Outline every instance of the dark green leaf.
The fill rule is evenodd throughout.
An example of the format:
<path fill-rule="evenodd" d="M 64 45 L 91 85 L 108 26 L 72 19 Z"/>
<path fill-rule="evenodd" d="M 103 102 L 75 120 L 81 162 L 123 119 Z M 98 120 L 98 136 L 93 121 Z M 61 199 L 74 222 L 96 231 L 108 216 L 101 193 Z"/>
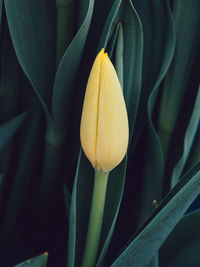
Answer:
<path fill-rule="evenodd" d="M 159 255 L 160 265 L 164 267 L 175 267 L 180 266 L 184 267 L 193 266 L 199 266 L 200 262 L 199 252 L 200 248 L 200 235 L 199 231 L 200 219 L 200 211 L 198 210 L 183 217 L 179 223 L 176 226 L 162 246 Z"/>
<path fill-rule="evenodd" d="M 47 266 L 47 262 L 48 254 L 43 254 L 39 256 L 37 256 L 35 257 L 25 261 L 19 264 L 15 265 L 15 267 L 45 267 Z"/>
<path fill-rule="evenodd" d="M 158 136 L 154 127 L 152 120 L 152 115 L 160 84 L 166 73 L 168 69 L 173 55 L 174 47 L 174 42 L 175 38 L 173 28 L 173 24 L 171 12 L 166 2 L 164 7 L 160 6 L 161 3 L 158 4 L 161 14 L 159 16 L 161 21 L 165 16 L 165 24 L 164 28 L 166 33 L 166 42 L 164 47 L 165 49 L 162 56 L 162 60 L 156 83 L 149 97 L 148 102 L 148 126 L 149 128 L 147 140 L 147 145 L 145 153 L 145 164 L 143 178 L 144 183 L 142 195 L 141 206 L 140 223 L 144 221 L 151 212 L 153 207 L 152 206 L 152 201 L 155 200 L 159 202 L 161 199 L 162 190 L 163 182 L 164 162 L 163 153 Z M 157 2 L 153 2 L 156 4 Z"/>
<path fill-rule="evenodd" d="M 8 242 L 14 226 L 22 208 L 25 203 L 25 198 L 27 195 L 28 188 L 31 180 L 34 174 L 35 163 L 38 156 L 39 147 L 41 143 L 38 137 L 40 136 L 41 132 L 41 127 L 39 128 L 41 121 L 41 112 L 40 108 L 35 104 L 32 109 L 28 114 L 27 118 L 26 123 L 22 129 L 21 136 L 23 140 L 21 144 L 20 151 L 16 152 L 16 155 L 20 155 L 18 160 L 16 157 L 15 161 L 19 163 L 18 164 L 15 176 L 9 189 L 10 193 L 6 195 L 7 203 L 2 206 L 6 214 L 1 215 L 1 231 L 0 233 L 1 237 L 0 242 L 0 246 Z"/>
<path fill-rule="evenodd" d="M 53 92 L 52 107 L 52 111 L 53 117 L 58 135 L 62 137 L 65 136 L 68 124 L 69 113 L 71 106 L 71 99 L 73 91 L 73 86 L 78 69 L 82 54 L 85 43 L 89 29 L 93 11 L 94 0 L 89 0 L 84 20 L 77 33 L 67 49 L 64 54 L 63 58 L 62 58 L 56 74 Z"/>
<path fill-rule="evenodd" d="M 70 229 L 69 233 L 68 256 L 69 254 L 68 262 L 68 266 L 80 266 L 83 251 L 84 247 L 88 223 L 89 214 L 91 202 L 92 191 L 94 179 L 94 171 L 91 165 L 85 157 L 81 151 L 80 153 L 77 168 L 72 197 L 70 216 Z M 125 158 L 122 163 L 111 172 L 109 176 L 107 191 L 106 196 L 105 209 L 101 239 L 100 244 L 100 252 L 97 264 L 97 266 L 101 266 L 106 252 L 111 239 L 115 224 L 122 196 L 125 178 L 126 162 Z"/>
<path fill-rule="evenodd" d="M 121 1 L 123 0 L 115 0 L 112 7 L 105 25 L 101 38 L 99 46 L 99 51 L 102 47 L 106 48 L 112 35 L 114 30 L 119 22 L 120 22 L 123 28 L 123 63 L 124 65 L 123 70 L 124 74 L 123 79 L 124 83 L 122 87 L 124 88 L 124 94 L 128 112 L 130 129 L 130 141 L 134 133 L 133 131 L 134 127 L 140 95 L 140 94 L 142 67 L 143 43 L 143 35 L 141 23 L 139 18 L 130 0 Z"/>
<path fill-rule="evenodd" d="M 183 1 L 175 0 L 174 3 L 174 10 L 173 10 L 176 38 L 176 43 L 175 54 L 172 63 L 164 81 L 163 92 L 162 99 L 160 107 L 159 120 L 159 133 L 164 149 L 165 155 L 167 153 L 171 138 L 171 136 L 175 128 L 180 109 L 188 84 L 189 79 L 191 74 L 196 55 L 199 49 L 200 40 L 199 37 L 200 31 L 199 33 L 200 18 L 199 14 L 200 4 L 200 0 L 194 0 L 190 1 L 184 0 Z"/>
<path fill-rule="evenodd" d="M 112 265 L 113 267 L 118 266 L 135 266 L 140 267 L 149 266 L 153 258 L 156 254 L 158 250 L 166 239 L 175 226 L 177 224 L 191 204 L 198 195 L 200 191 L 200 164 L 198 164 L 188 172 L 180 181 L 163 201 L 160 206 L 156 210 L 137 234 L 133 240 L 124 251 Z"/>
<path fill-rule="evenodd" d="M 116 49 L 115 62 L 115 66 L 116 72 L 118 76 L 122 89 L 123 92 L 124 87 L 123 89 L 124 81 L 123 83 L 124 72 L 123 67 L 124 69 L 123 58 L 124 42 L 123 37 L 123 27 L 121 23 L 119 23 L 118 30 L 117 38 L 116 43 Z"/>
<path fill-rule="evenodd" d="M 51 94 L 55 69 L 55 27 L 56 23 L 55 18 L 55 4 L 51 1 L 29 0 L 31 1 L 22 0 L 18 2 L 14 0 L 4 0 L 6 12 L 6 14 L 13 44 L 19 61 L 23 70 L 31 83 L 45 110 L 47 115 L 49 116 L 47 107 L 50 103 Z"/>
<path fill-rule="evenodd" d="M 189 155 L 194 139 L 196 133 L 200 122 L 200 111 L 199 107 L 200 99 L 200 86 L 198 92 L 196 99 L 192 115 L 185 134 L 184 141 L 184 148 L 183 153 L 180 159 L 175 166 L 173 170 L 171 184 L 172 187 L 176 184 L 179 179 Z"/>
<path fill-rule="evenodd" d="M 135 143 L 138 140 L 148 118 L 147 111 L 147 104 L 149 96 L 153 89 L 157 87 L 160 83 L 165 75 L 168 69 L 171 62 L 172 56 L 174 49 L 175 41 L 173 29 L 172 17 L 171 12 L 167 6 L 168 1 L 152 0 L 151 1 L 147 0 L 139 1 L 141 0 L 134 0 L 133 3 L 140 18 L 142 23 L 144 35 L 144 51 L 143 60 L 142 81 L 142 85 L 140 101 L 138 110 L 138 114 L 136 124 Z"/>
<path fill-rule="evenodd" d="M 152 260 L 149 266 L 147 267 L 158 267 L 159 265 L 158 253 L 156 253 L 156 254 Z"/>
<path fill-rule="evenodd" d="M 75 179 L 73 189 L 70 211 L 69 237 L 68 246 L 68 266 L 72 267 L 76 266 L 80 266 L 81 262 L 81 259 L 84 247 L 84 241 L 86 237 L 87 226 L 87 222 L 89 217 L 89 209 L 90 205 L 92 188 L 94 176 L 93 170 L 88 161 L 81 150 L 79 156 L 77 166 Z"/>
<path fill-rule="evenodd" d="M 24 120 L 26 115 L 26 113 L 24 113 L 22 114 L 17 116 L 4 124 L 0 126 L 0 150 L 1 152 L 7 143 L 17 130 Z"/>

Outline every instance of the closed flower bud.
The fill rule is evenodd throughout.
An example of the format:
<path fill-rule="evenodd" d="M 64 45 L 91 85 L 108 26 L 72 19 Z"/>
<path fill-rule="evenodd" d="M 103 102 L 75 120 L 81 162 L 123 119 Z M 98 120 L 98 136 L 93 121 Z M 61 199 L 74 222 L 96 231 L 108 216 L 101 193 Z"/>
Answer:
<path fill-rule="evenodd" d="M 86 89 L 82 113 L 80 134 L 82 147 L 87 157 L 95 168 L 101 171 L 107 172 L 113 169 L 121 162 L 125 155 L 127 150 L 129 133 L 128 120 L 126 108 L 124 99 L 120 84 L 115 69 L 108 56 L 102 49 L 97 56 L 92 67 Z"/>

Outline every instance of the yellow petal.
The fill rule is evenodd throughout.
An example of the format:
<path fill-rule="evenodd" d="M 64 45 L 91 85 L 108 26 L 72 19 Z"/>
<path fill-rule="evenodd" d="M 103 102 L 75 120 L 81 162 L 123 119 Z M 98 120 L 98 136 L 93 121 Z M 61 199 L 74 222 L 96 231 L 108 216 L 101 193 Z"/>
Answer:
<path fill-rule="evenodd" d="M 127 149 L 128 143 L 129 133 L 128 120 L 126 108 L 124 99 L 119 81 L 115 70 L 113 65 L 107 55 L 108 54 L 103 54 L 102 58 L 101 67 L 100 91 L 99 98 L 99 111 L 98 115 L 97 136 L 96 164 L 96 168 L 100 170 L 106 171 L 110 171 L 119 164 L 124 157 Z"/>
<path fill-rule="evenodd" d="M 92 67 L 88 81 L 86 89 L 82 113 L 81 124 L 80 134 L 81 142 L 84 152 L 94 167 L 95 167 L 96 158 L 97 128 L 98 106 L 100 79 L 101 60 L 104 53 L 104 49 L 102 49 L 97 56 Z"/>
<path fill-rule="evenodd" d="M 81 121 L 81 127 L 80 131 L 82 147 L 87 157 L 95 168 L 102 171 L 110 171 L 119 164 L 124 157 L 127 149 L 129 134 L 127 113 L 124 99 L 119 81 L 113 65 L 108 57 L 107 53 L 102 49 L 95 59 L 89 78 L 86 89 Z"/>

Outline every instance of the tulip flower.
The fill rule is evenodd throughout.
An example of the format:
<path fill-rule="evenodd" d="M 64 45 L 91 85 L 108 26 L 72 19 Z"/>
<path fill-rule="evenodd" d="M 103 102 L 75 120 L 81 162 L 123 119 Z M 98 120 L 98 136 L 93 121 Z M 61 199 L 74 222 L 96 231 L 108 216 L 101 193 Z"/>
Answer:
<path fill-rule="evenodd" d="M 94 62 L 87 85 L 84 102 L 81 121 L 81 131 L 80 129 L 81 142 L 83 149 L 87 157 L 95 168 L 100 171 L 108 172 L 117 166 L 121 162 L 125 155 L 127 149 L 129 132 L 127 112 L 123 95 L 120 84 L 115 69 L 108 56 L 102 49 L 97 56 Z"/>
<path fill-rule="evenodd" d="M 115 69 L 108 56 L 102 49 L 97 56 L 94 62 L 87 85 L 82 113 L 80 134 L 82 147 L 87 157 L 93 165 L 95 172 L 94 186 L 91 207 L 88 229 L 86 240 L 85 249 L 83 254 L 82 267 L 91 267 L 95 266 L 100 238 L 104 211 L 104 206 L 109 172 L 119 164 L 125 156 L 128 144 L 129 129 L 127 113 L 122 91 Z"/>

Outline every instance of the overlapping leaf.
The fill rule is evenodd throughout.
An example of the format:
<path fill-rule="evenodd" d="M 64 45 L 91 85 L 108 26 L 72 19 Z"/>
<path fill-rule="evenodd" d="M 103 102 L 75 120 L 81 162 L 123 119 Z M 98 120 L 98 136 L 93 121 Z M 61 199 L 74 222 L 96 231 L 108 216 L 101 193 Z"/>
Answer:
<path fill-rule="evenodd" d="M 198 210 L 184 216 L 171 233 L 163 245 L 160 250 L 159 256 L 160 260 L 160 265 L 164 267 L 170 266 L 171 267 L 181 266 L 185 267 L 190 266 L 198 266 L 200 262 L 199 254 L 200 244 L 199 228 L 200 220 L 200 211 Z"/>
<path fill-rule="evenodd" d="M 47 254 L 43 254 L 39 256 L 37 256 L 19 264 L 15 265 L 15 267 L 46 267 L 47 265 L 47 260 L 48 256 Z"/>
<path fill-rule="evenodd" d="M 170 65 L 174 50 L 174 46 L 175 38 L 173 28 L 173 22 L 171 12 L 168 4 L 166 2 L 164 6 L 159 2 L 153 2 L 157 6 L 153 8 L 155 8 L 159 14 L 157 14 L 157 19 L 161 21 L 165 18 L 165 23 L 162 30 L 166 32 L 165 36 L 161 35 L 161 36 L 165 41 L 164 50 L 160 64 L 160 70 L 157 75 L 157 79 L 152 91 L 149 97 L 148 102 L 148 129 L 149 127 L 147 145 L 145 155 L 145 164 L 143 176 L 144 184 L 143 188 L 141 206 L 140 223 L 144 221 L 151 212 L 152 210 L 152 201 L 155 200 L 160 201 L 161 198 L 163 181 L 164 163 L 163 154 L 159 139 L 154 127 L 152 120 L 152 115 L 160 84 L 166 73 Z"/>
<path fill-rule="evenodd" d="M 68 246 L 68 266 L 80 266 L 86 235 L 88 223 L 89 214 L 91 202 L 94 175 L 92 166 L 85 157 L 81 150 L 79 157 L 73 191 L 70 215 L 69 245 Z M 116 220 L 122 196 L 124 183 L 125 179 L 125 174 L 126 158 L 115 170 L 110 173 L 107 191 L 103 224 L 100 249 L 101 250 L 97 264 L 97 266 L 101 266 L 103 259 L 111 238 Z"/>
<path fill-rule="evenodd" d="M 161 72 L 161 66 L 163 63 L 163 56 L 166 52 L 166 47 L 168 47 L 172 41 L 174 42 L 172 33 L 170 33 L 169 27 L 171 27 L 169 24 L 169 20 L 168 8 L 166 7 L 167 1 L 161 1 L 151 0 L 153 1 L 146 0 L 142 1 L 138 0 L 134 0 L 133 3 L 139 16 L 141 20 L 144 34 L 144 53 L 143 58 L 142 81 L 141 95 L 136 125 L 137 130 L 135 138 L 136 143 L 146 123 L 148 118 L 147 113 L 147 104 L 149 96 L 153 88 L 164 75 L 163 71 L 165 72 L 168 67 L 168 63 L 164 64 Z"/>
<path fill-rule="evenodd" d="M 0 246 L 3 245 L 9 241 L 10 235 L 12 231 L 23 205 L 24 205 L 24 201 L 26 196 L 28 187 L 32 178 L 36 160 L 37 156 L 38 146 L 40 145 L 40 141 L 36 141 L 40 131 L 39 127 L 40 123 L 40 114 L 41 116 L 40 110 L 37 105 L 33 109 L 38 111 L 35 112 L 31 111 L 27 117 L 26 126 L 23 128 L 25 135 L 21 149 L 22 156 L 19 159 L 19 164 L 16 172 L 15 177 L 10 188 L 10 194 L 6 196 L 7 201 L 6 205 L 4 202 L 4 214 L 2 215 L 0 232 L 1 234 Z"/>
<path fill-rule="evenodd" d="M 25 118 L 25 113 L 22 114 L 17 116 L 4 124 L 0 126 L 0 150 L 1 152 L 9 140 L 13 135 L 19 127 L 24 120 Z"/>
<path fill-rule="evenodd" d="M 130 131 L 130 144 L 134 133 L 134 128 L 138 105 L 140 97 L 141 80 L 142 70 L 143 43 L 143 37 L 142 26 L 139 18 L 133 6 L 131 1 L 127 0 L 123 1 L 119 0 L 115 0 L 112 7 L 105 25 L 101 38 L 99 46 L 99 51 L 102 47 L 107 48 L 108 44 L 116 26 L 120 22 L 123 28 L 123 63 L 124 65 L 123 70 L 124 74 L 123 79 L 124 83 L 123 85 L 124 91 L 124 95 L 127 107 L 129 119 Z"/>
<path fill-rule="evenodd" d="M 186 162 L 189 156 L 190 151 L 193 143 L 194 142 L 194 138 L 196 134 L 200 120 L 200 111 L 199 107 L 200 99 L 200 86 L 198 92 L 196 99 L 192 115 L 186 131 L 185 133 L 184 142 L 184 148 L 183 153 L 180 159 L 175 166 L 172 175 L 171 186 L 173 187 L 177 182 L 178 181 L 183 170 Z"/>
<path fill-rule="evenodd" d="M 53 117 L 55 124 L 56 130 L 61 138 L 66 135 L 67 127 L 68 125 L 69 113 L 71 106 L 71 99 L 73 92 L 73 84 L 77 73 L 83 50 L 89 29 L 93 11 L 94 0 L 89 0 L 87 6 L 85 17 L 83 22 L 74 38 L 65 52 L 58 68 L 55 79 L 53 91 L 52 104 L 52 111 Z"/>
<path fill-rule="evenodd" d="M 145 224 L 141 229 L 134 239 L 112 265 L 112 267 L 123 266 L 131 266 L 145 267 L 149 266 L 153 258 L 156 253 L 180 219 L 181 219 L 185 212 L 200 192 L 200 164 L 197 164 L 194 168 L 189 171 L 175 187 L 163 201 L 160 206 Z"/>
<path fill-rule="evenodd" d="M 48 111 L 48 107 L 50 103 L 51 94 L 53 83 L 55 68 L 55 39 L 55 27 L 56 23 L 55 18 L 55 7 L 52 1 L 23 1 L 17 2 L 12 0 L 10 1 L 4 0 L 5 8 L 11 36 L 15 51 L 22 68 L 28 78 L 41 102 L 50 121 L 50 116 Z"/>
<path fill-rule="evenodd" d="M 166 76 L 164 81 L 163 92 L 159 115 L 159 134 L 161 139 L 165 154 L 167 153 L 170 143 L 171 136 L 176 126 L 176 122 L 178 117 L 185 93 L 187 89 L 188 83 L 192 70 L 194 64 L 195 56 L 199 48 L 200 41 L 199 40 L 199 30 L 200 18 L 198 10 L 200 9 L 200 2 L 197 0 L 188 1 L 186 0 L 182 1 L 176 0 L 174 3 L 174 7 L 173 12 L 175 29 L 176 37 L 176 45 L 175 54 L 171 65 L 169 71 Z"/>

